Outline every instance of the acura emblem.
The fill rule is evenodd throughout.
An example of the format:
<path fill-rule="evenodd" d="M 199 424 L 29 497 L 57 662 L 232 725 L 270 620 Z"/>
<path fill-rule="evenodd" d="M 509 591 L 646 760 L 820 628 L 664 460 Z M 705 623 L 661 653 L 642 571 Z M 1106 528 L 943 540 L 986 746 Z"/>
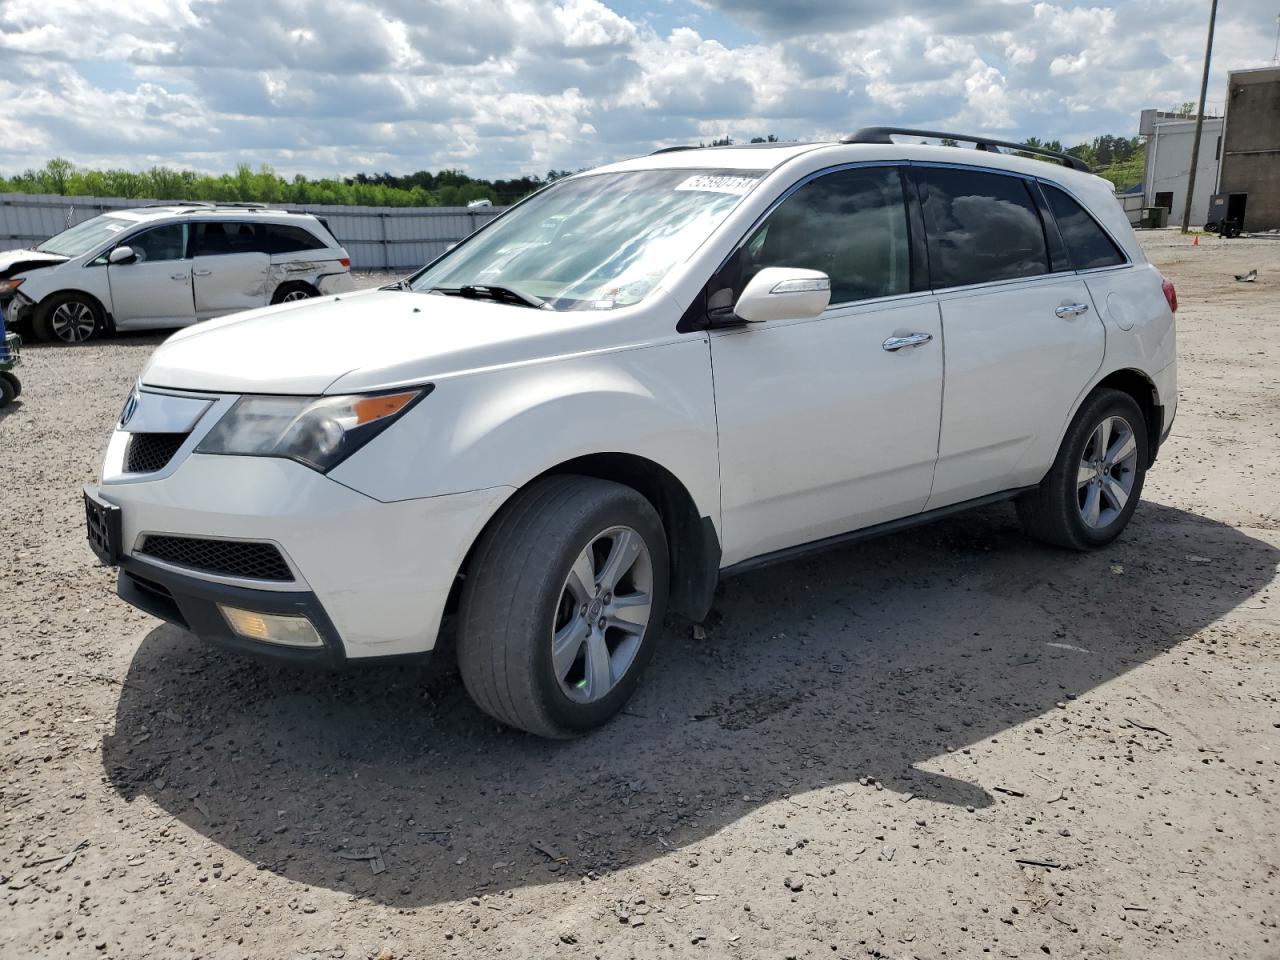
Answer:
<path fill-rule="evenodd" d="M 138 394 L 135 387 L 130 393 L 125 403 L 120 416 L 119 425 L 123 427 L 128 423 L 135 413 L 139 402 Z"/>

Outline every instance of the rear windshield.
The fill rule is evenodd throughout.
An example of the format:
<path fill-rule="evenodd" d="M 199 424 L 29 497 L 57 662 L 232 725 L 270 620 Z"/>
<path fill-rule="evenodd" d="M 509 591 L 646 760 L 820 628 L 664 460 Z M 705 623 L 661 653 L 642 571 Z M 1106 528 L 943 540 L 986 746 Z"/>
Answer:
<path fill-rule="evenodd" d="M 502 286 L 539 299 L 556 310 L 600 310 L 637 303 L 647 296 L 674 266 L 686 260 L 760 180 L 760 171 L 667 169 L 590 175 L 558 182 L 517 207 L 412 279 L 413 289 L 455 291 L 464 286 Z"/>

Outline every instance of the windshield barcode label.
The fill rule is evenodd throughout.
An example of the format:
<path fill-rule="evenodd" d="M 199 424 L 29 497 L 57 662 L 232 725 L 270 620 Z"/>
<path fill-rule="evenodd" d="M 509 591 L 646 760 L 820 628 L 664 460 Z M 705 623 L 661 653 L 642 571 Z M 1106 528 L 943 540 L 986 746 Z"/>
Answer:
<path fill-rule="evenodd" d="M 690 177 L 675 188 L 678 191 L 698 191 L 724 193 L 742 196 L 749 192 L 759 182 L 756 178 L 740 176 L 706 175 L 695 175 Z"/>

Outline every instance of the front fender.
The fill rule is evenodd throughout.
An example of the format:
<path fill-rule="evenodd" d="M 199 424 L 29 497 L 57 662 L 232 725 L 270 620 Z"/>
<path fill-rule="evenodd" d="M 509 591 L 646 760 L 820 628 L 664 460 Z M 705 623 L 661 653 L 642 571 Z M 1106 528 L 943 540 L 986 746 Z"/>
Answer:
<path fill-rule="evenodd" d="M 709 349 L 705 336 L 690 335 L 659 344 L 559 358 L 437 380 L 434 392 L 395 425 L 330 474 L 333 479 L 385 502 L 504 486 L 516 488 L 568 460 L 600 453 L 625 453 L 655 461 L 676 476 L 688 489 L 700 514 L 719 522 L 719 486 L 716 432 Z"/>

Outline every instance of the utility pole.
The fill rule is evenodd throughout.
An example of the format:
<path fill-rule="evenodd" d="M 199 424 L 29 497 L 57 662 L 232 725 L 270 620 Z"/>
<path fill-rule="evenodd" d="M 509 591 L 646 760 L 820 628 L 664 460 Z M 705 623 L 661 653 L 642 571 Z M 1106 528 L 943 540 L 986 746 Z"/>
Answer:
<path fill-rule="evenodd" d="M 1210 68 L 1218 0 L 1212 0 L 1198 111 L 1193 141 L 1192 155 L 1181 227 L 1182 234 L 1188 233 L 1200 150 Z"/>

